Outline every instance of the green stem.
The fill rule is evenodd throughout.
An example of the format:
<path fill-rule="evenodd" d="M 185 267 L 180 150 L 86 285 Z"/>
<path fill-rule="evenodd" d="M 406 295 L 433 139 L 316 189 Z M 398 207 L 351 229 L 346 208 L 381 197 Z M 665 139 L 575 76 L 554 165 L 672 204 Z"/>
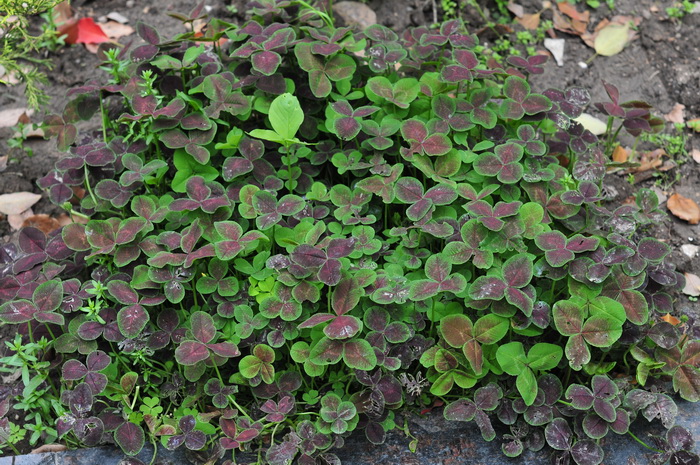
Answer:
<path fill-rule="evenodd" d="M 628 433 L 633 439 L 646 448 L 657 453 L 664 453 L 661 450 L 654 448 L 650 446 L 640 439 L 630 431 L 628 429 Z"/>
<path fill-rule="evenodd" d="M 84 165 L 85 182 L 86 188 L 95 205 L 98 203 L 94 194 L 91 187 L 89 180 L 89 174 L 88 170 L 87 165 Z"/>
<path fill-rule="evenodd" d="M 228 395 L 227 397 L 230 402 L 247 418 L 252 422 L 254 422 L 254 420 L 248 414 L 235 400 L 232 396 Z M 213 365 L 218 378 L 222 385 L 225 384 L 222 377 L 218 367 L 215 362 Z"/>
<path fill-rule="evenodd" d="M 103 101 L 102 91 L 100 91 L 99 98 L 100 109 L 102 120 L 102 127 L 103 139 L 106 144 L 107 142 L 107 125 L 109 120 L 108 117 L 105 112 Z"/>

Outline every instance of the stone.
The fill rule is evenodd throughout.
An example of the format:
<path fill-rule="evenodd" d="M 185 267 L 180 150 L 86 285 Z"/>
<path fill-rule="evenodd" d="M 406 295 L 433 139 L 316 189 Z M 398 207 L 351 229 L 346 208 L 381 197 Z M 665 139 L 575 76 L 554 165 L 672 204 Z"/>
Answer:
<path fill-rule="evenodd" d="M 342 2 L 334 3 L 332 8 L 335 15 L 347 26 L 352 26 L 356 27 L 360 30 L 364 30 L 368 27 L 377 23 L 377 15 L 370 7 L 363 3 L 355 1 L 340 1 Z"/>
<path fill-rule="evenodd" d="M 685 244 L 680 247 L 682 248 L 681 249 L 682 253 L 692 259 L 693 258 L 697 255 L 700 250 L 700 247 L 696 245 L 690 244 Z"/>

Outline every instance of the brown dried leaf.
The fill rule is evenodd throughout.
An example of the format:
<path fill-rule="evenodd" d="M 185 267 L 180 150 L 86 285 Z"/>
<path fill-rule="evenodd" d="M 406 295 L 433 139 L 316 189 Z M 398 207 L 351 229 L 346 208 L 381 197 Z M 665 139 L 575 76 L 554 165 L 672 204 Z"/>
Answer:
<path fill-rule="evenodd" d="M 74 17 L 74 12 L 70 5 L 70 0 L 65 0 L 57 5 L 52 9 L 53 19 L 57 26 L 61 26 L 66 23 Z"/>
<path fill-rule="evenodd" d="M 580 22 L 575 25 L 573 24 L 573 20 L 563 15 L 556 9 L 552 9 L 553 19 L 553 25 L 554 29 L 570 34 L 575 35 L 582 35 L 585 31 L 585 24 Z M 581 32 L 581 24 L 584 24 L 583 30 Z"/>
<path fill-rule="evenodd" d="M 0 195 L 0 212 L 9 215 L 19 215 L 27 210 L 41 199 L 41 195 L 28 192 L 17 192 L 13 193 Z"/>
<path fill-rule="evenodd" d="M 109 38 L 116 39 L 126 36 L 130 35 L 134 32 L 134 28 L 125 24 L 120 23 L 115 21 L 109 21 L 100 25 L 100 26 L 104 32 Z"/>
<path fill-rule="evenodd" d="M 694 149 L 691 151 L 691 155 L 694 161 L 698 163 L 700 163 L 700 150 L 696 149 Z"/>
<path fill-rule="evenodd" d="M 67 446 L 60 444 L 45 444 L 33 450 L 29 454 L 36 454 L 56 452 L 61 452 L 67 450 Z"/>
<path fill-rule="evenodd" d="M 684 124 L 685 113 L 684 115 L 685 106 L 677 102 L 672 109 L 668 114 L 664 115 L 665 120 L 672 123 L 677 123 Z"/>
<path fill-rule="evenodd" d="M 668 313 L 660 317 L 661 320 L 666 322 L 674 326 L 676 326 L 682 322 L 677 318 Z"/>
<path fill-rule="evenodd" d="M 7 216 L 7 220 L 12 230 L 19 230 L 23 226 L 26 219 L 35 216 L 31 208 L 19 214 L 11 214 Z"/>
<path fill-rule="evenodd" d="M 520 18 L 525 14 L 523 6 L 512 2 L 508 2 L 507 9 L 517 17 Z"/>
<path fill-rule="evenodd" d="M 696 224 L 700 223 L 700 208 L 694 200 L 685 197 L 677 193 L 674 194 L 668 199 L 667 206 L 674 216 L 686 221 L 691 224 Z"/>
<path fill-rule="evenodd" d="M 40 230 L 46 234 L 48 234 L 53 231 L 60 228 L 61 226 L 58 220 L 46 214 L 39 214 L 28 217 L 24 221 L 21 227 L 34 227 Z"/>
<path fill-rule="evenodd" d="M 15 126 L 23 115 L 27 118 L 27 114 L 31 115 L 32 111 L 26 108 L 17 108 L 13 109 L 0 110 L 0 128 L 11 127 Z"/>
<path fill-rule="evenodd" d="M 694 297 L 700 296 L 700 277 L 694 274 L 685 272 L 685 276 L 686 280 L 685 286 L 682 291 L 684 295 L 685 294 L 691 296 L 696 296 Z"/>
<path fill-rule="evenodd" d="M 540 21 L 540 13 L 533 14 L 525 14 L 521 17 L 515 20 L 520 23 L 524 28 L 531 30 L 535 30 L 539 27 Z"/>
<path fill-rule="evenodd" d="M 623 147 L 619 145 L 614 149 L 614 150 L 612 154 L 612 158 L 614 162 L 619 163 L 623 163 L 627 161 L 629 157 L 629 151 Z"/>
<path fill-rule="evenodd" d="M 574 6 L 565 1 L 563 2 L 557 2 L 557 7 L 560 12 L 574 20 L 581 22 L 588 23 L 590 20 L 590 11 L 585 11 L 582 13 L 576 10 Z"/>

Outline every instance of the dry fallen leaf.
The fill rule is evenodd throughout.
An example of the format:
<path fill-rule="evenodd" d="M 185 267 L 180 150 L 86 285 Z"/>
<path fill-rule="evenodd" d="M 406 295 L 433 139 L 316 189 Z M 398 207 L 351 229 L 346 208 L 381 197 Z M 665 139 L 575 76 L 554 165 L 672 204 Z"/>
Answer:
<path fill-rule="evenodd" d="M 61 452 L 67 450 L 67 446 L 60 444 L 45 444 L 33 450 L 29 454 L 36 454 L 56 452 Z"/>
<path fill-rule="evenodd" d="M 22 228 L 27 218 L 35 216 L 31 208 L 19 214 L 11 214 L 7 216 L 7 220 L 12 230 L 18 230 Z"/>
<path fill-rule="evenodd" d="M 0 156 L 0 172 L 2 172 L 7 168 L 7 164 L 9 157 L 8 155 L 3 155 L 5 156 Z"/>
<path fill-rule="evenodd" d="M 523 6 L 512 2 L 508 2 L 507 9 L 517 17 L 519 18 L 523 16 L 525 14 Z"/>
<path fill-rule="evenodd" d="M 13 109 L 0 110 L 0 128 L 11 127 L 15 126 L 23 115 L 31 115 L 32 111 L 26 108 L 17 108 Z"/>
<path fill-rule="evenodd" d="M 700 223 L 700 208 L 695 201 L 676 193 L 669 197 L 667 204 L 670 211 L 677 217 L 686 221 L 691 224 L 696 224 Z"/>
<path fill-rule="evenodd" d="M 540 13 L 533 14 L 525 14 L 521 17 L 515 20 L 520 23 L 524 28 L 531 30 L 535 30 L 539 27 L 540 21 Z"/>
<path fill-rule="evenodd" d="M 588 23 L 590 19 L 590 12 L 588 11 L 580 12 L 572 5 L 565 1 L 563 2 L 557 2 L 557 6 L 560 12 L 568 16 L 572 19 L 581 22 Z"/>
<path fill-rule="evenodd" d="M 618 54 L 624 49 L 628 42 L 629 25 L 624 25 L 610 24 L 599 31 L 594 41 L 594 48 L 597 54 L 603 56 L 612 56 Z"/>
<path fill-rule="evenodd" d="M 62 26 L 69 21 L 74 18 L 74 12 L 71 7 L 69 0 L 66 0 L 53 7 L 52 11 L 54 23 L 58 26 Z"/>
<path fill-rule="evenodd" d="M 642 153 L 639 159 L 640 164 L 637 166 L 629 168 L 624 174 L 633 173 L 639 173 L 662 167 L 664 162 L 663 157 L 668 155 L 663 149 L 659 148 L 652 151 Z"/>
<path fill-rule="evenodd" d="M 685 115 L 684 114 L 685 106 L 677 102 L 672 109 L 668 114 L 664 115 L 665 120 L 672 123 L 678 123 L 683 124 Z"/>
<path fill-rule="evenodd" d="M 661 320 L 666 322 L 674 326 L 676 326 L 682 322 L 677 318 L 667 313 L 666 315 L 661 316 Z"/>
<path fill-rule="evenodd" d="M 134 28 L 125 24 L 121 24 L 115 21 L 109 21 L 100 25 L 101 28 L 108 37 L 112 39 L 117 39 L 121 37 L 128 36 L 134 33 Z"/>
<path fill-rule="evenodd" d="M 614 149 L 614 150 L 612 154 L 612 158 L 614 162 L 621 163 L 623 163 L 627 161 L 629 156 L 629 151 L 623 147 L 619 145 Z"/>
<path fill-rule="evenodd" d="M 552 9 L 553 17 L 553 25 L 555 29 L 576 35 L 581 35 L 585 33 L 590 20 L 590 12 L 586 11 L 583 13 L 578 12 L 572 5 L 567 2 L 559 2 L 557 5 L 558 9 Z"/>
<path fill-rule="evenodd" d="M 700 163 L 700 150 L 696 149 L 694 149 L 691 151 L 691 155 L 694 161 L 698 163 Z"/>
<path fill-rule="evenodd" d="M 0 212 L 9 215 L 19 215 L 27 210 L 41 199 L 41 195 L 28 192 L 19 192 L 0 195 Z"/>
<path fill-rule="evenodd" d="M 636 29 L 641 23 L 641 18 L 637 17 L 621 15 L 617 15 L 610 19 L 604 19 L 599 22 L 592 33 L 587 32 L 581 35 L 582 40 L 591 48 L 595 48 L 595 40 L 600 32 L 602 30 L 610 25 L 620 25 L 618 26 L 628 25 L 628 32 L 627 43 L 628 43 L 635 39 L 638 35 Z"/>
<path fill-rule="evenodd" d="M 34 227 L 38 229 L 47 234 L 61 227 L 61 225 L 58 220 L 46 214 L 37 214 L 29 217 L 25 219 L 21 226 L 24 227 Z"/>
<path fill-rule="evenodd" d="M 685 294 L 691 296 L 696 296 L 694 297 L 700 296 L 700 277 L 694 274 L 685 272 L 685 276 L 686 280 L 685 286 L 682 291 L 684 295 Z"/>

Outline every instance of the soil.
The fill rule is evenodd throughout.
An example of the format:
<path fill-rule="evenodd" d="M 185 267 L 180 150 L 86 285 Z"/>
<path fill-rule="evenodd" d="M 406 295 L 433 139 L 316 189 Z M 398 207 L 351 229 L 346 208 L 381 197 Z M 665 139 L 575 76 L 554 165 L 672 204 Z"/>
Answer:
<path fill-rule="evenodd" d="M 637 36 L 619 55 L 593 58 L 585 69 L 578 64 L 591 58 L 593 51 L 576 36 L 556 32 L 556 36 L 565 39 L 564 65 L 560 67 L 552 60 L 548 61 L 544 74 L 532 78 L 533 91 L 542 91 L 550 87 L 561 88 L 577 86 L 589 89 L 594 102 L 608 100 L 600 80 L 604 79 L 620 88 L 621 100 L 644 100 L 652 104 L 659 115 L 667 114 L 677 102 L 686 106 L 686 120 L 700 116 L 700 68 L 697 64 L 700 57 L 700 13 L 687 15 L 681 20 L 669 20 L 664 9 L 675 2 L 666 0 L 616 0 L 614 14 L 604 6 L 591 11 L 591 30 L 601 19 L 618 14 L 642 17 Z M 72 5 L 80 16 L 98 18 L 112 12 L 121 13 L 129 19 L 132 26 L 139 20 L 153 25 L 166 37 L 185 30 L 183 25 L 166 13 L 177 12 L 187 13 L 195 4 L 195 0 L 153 0 L 146 2 L 130 0 L 73 0 Z M 1 128 L 0 133 L 0 154 L 10 154 L 11 161 L 5 170 L 0 170 L 0 194 L 22 191 L 40 192 L 35 181 L 46 173 L 60 154 L 52 140 L 32 139 L 25 143 L 35 154 L 29 158 L 19 149 L 10 149 L 7 142 L 14 132 L 13 128 Z M 664 173 L 657 173 L 648 180 L 631 185 L 625 175 L 609 174 L 605 182 L 613 194 L 609 200 L 613 206 L 627 202 L 638 188 L 652 187 L 657 180 L 665 197 L 677 192 L 700 203 L 700 166 L 689 157 L 675 160 L 679 167 Z M 52 97 L 47 112 L 60 112 L 66 102 L 68 89 L 87 80 L 101 76 L 96 55 L 90 53 L 81 46 L 71 46 L 48 55 L 55 68 L 48 73 L 47 93 Z M 368 0 L 367 4 L 376 12 L 379 22 L 399 32 L 409 26 L 430 25 L 435 17 L 442 17 L 439 0 Z M 671 245 L 673 252 L 672 259 L 679 271 L 700 274 L 700 257 L 690 258 L 680 252 L 680 245 L 700 243 L 700 226 L 687 223 L 669 215 L 668 220 L 655 229 L 655 236 Z M 241 21 L 244 16 L 246 0 L 208 0 L 209 14 L 232 22 Z M 17 108 L 26 106 L 21 87 L 9 87 L 0 91 L 0 108 Z M 700 317 L 700 306 L 684 296 L 678 296 L 677 310 L 689 316 L 692 322 Z M 462 16 L 471 30 L 478 30 L 484 23 L 475 9 L 462 0 Z M 44 198 L 32 208 L 35 213 L 59 214 L 60 210 Z M 0 242 L 11 240 L 13 234 L 7 221 L 0 220 Z M 519 0 L 526 12 L 537 12 L 541 7 L 541 0 Z M 689 135 L 687 149 L 700 148 L 700 138 L 685 131 Z M 494 0 L 479 0 L 485 12 L 497 10 Z M 86 122 L 83 130 L 99 130 L 98 122 Z M 0 341 L 11 334 L 14 330 L 0 327 Z M 632 146 L 633 140 L 628 136 L 622 135 L 622 145 Z M 9 393 L 0 386 L 0 400 Z M 654 149 L 650 144 L 641 144 L 638 149 Z M 551 19 L 551 12 L 545 11 L 541 19 Z M 486 36 L 481 36 L 482 43 L 493 39 Z M 32 119 L 37 122 L 43 118 L 36 114 Z M 131 39 L 123 37 L 122 44 Z M 1 343 L 0 352 L 5 350 Z"/>

